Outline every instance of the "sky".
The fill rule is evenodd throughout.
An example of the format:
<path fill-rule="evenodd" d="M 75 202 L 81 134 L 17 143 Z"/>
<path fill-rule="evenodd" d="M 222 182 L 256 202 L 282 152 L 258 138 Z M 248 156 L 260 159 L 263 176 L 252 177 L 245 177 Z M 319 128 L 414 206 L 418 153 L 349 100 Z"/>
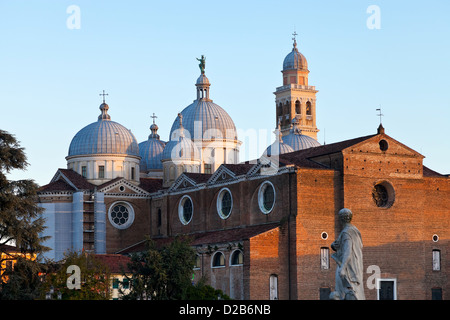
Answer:
<path fill-rule="evenodd" d="M 9 179 L 34 179 L 40 186 L 49 183 L 58 168 L 66 168 L 66 158 L 71 140 L 79 130 L 98 119 L 102 90 L 106 91 L 111 119 L 131 130 L 138 142 L 145 141 L 150 133 L 151 115 L 155 113 L 161 139 L 168 140 L 171 126 L 177 115 L 196 98 L 195 82 L 200 73 L 197 58 L 206 55 L 206 74 L 211 83 L 210 98 L 229 113 L 239 132 L 257 131 L 262 137 L 255 148 L 242 135 L 241 161 L 258 158 L 274 138 L 275 112 L 275 89 L 282 85 L 282 64 L 285 57 L 292 49 L 292 33 L 296 31 L 298 47 L 308 60 L 309 84 L 317 88 L 317 122 L 319 143 L 331 143 L 375 133 L 380 121 L 376 109 L 381 108 L 383 125 L 387 134 L 425 156 L 424 165 L 443 174 L 450 174 L 450 90 L 448 76 L 450 72 L 450 0 L 413 1 L 379 1 L 375 0 L 319 1 L 254 0 L 238 1 L 162 1 L 0 0 L 0 128 L 14 135 L 26 152 L 29 164 L 25 171 L 16 170 L 9 175 Z"/>

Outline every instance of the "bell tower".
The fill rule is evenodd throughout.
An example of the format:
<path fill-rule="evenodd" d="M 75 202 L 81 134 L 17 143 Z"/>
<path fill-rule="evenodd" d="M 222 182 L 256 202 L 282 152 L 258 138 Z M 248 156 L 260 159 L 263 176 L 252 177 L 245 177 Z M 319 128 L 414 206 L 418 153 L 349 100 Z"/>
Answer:
<path fill-rule="evenodd" d="M 306 58 L 297 49 L 296 34 L 294 31 L 293 36 L 293 47 L 291 52 L 284 59 L 282 72 L 283 78 L 283 86 L 277 87 L 274 93 L 276 97 L 276 123 L 281 122 L 281 129 L 283 136 L 289 134 L 291 122 L 295 118 L 299 128 L 303 134 L 311 137 L 317 140 L 317 134 L 318 130 L 316 124 L 316 95 L 317 91 L 314 86 L 310 86 L 308 82 L 308 76 L 309 72 Z"/>

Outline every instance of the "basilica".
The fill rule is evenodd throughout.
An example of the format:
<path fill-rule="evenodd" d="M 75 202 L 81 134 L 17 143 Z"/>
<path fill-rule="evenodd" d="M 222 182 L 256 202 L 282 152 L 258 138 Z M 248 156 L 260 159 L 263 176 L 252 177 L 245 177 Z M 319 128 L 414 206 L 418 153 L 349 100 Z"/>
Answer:
<path fill-rule="evenodd" d="M 59 261 L 67 250 L 81 250 L 98 254 L 126 255 L 143 250 L 146 236 L 163 245 L 178 235 L 189 235 L 197 255 L 194 270 L 194 282 L 202 278 L 234 299 L 327 299 L 334 289 L 336 264 L 331 258 L 333 251 L 330 244 L 338 237 L 341 228 L 337 216 L 340 209 L 349 208 L 353 213 L 353 222 L 361 232 L 363 241 L 365 299 L 450 299 L 450 178 L 423 165 L 423 155 L 391 137 L 382 125 L 358 137 L 322 146 L 317 140 L 316 109 L 316 88 L 308 83 L 308 64 L 294 37 L 292 48 L 282 63 L 282 78 L 274 93 L 275 101 L 273 112 L 276 139 L 259 158 L 241 162 L 239 156 L 241 145 L 234 122 L 225 109 L 213 101 L 210 92 L 211 84 L 205 73 L 205 57 L 200 58 L 200 74 L 195 83 L 194 102 L 175 114 L 168 141 L 160 137 L 154 115 L 147 141 L 138 142 L 132 132 L 109 115 L 109 106 L 103 96 L 98 118 L 77 132 L 70 143 L 67 156 L 67 167 L 58 169 L 49 183 L 39 189 L 39 205 L 44 208 L 46 245 L 51 248 L 46 257 Z"/>

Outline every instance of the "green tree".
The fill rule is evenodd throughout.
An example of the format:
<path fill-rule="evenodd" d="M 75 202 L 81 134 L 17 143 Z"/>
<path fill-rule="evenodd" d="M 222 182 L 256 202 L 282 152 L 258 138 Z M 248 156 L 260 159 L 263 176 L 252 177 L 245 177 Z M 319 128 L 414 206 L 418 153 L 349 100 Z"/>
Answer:
<path fill-rule="evenodd" d="M 110 297 L 110 273 L 108 267 L 99 260 L 94 255 L 83 252 L 71 252 L 65 252 L 65 258 L 60 263 L 50 263 L 41 290 L 41 299 L 83 300 L 108 300 Z M 68 279 L 74 272 L 67 272 L 69 266 L 78 266 L 80 269 L 80 289 L 72 289 L 67 286 Z"/>
<path fill-rule="evenodd" d="M 9 250 L 4 250 L 6 243 L 15 242 L 16 252 L 34 257 L 49 249 L 42 244 L 45 238 L 39 236 L 44 230 L 44 220 L 41 215 L 42 210 L 37 204 L 37 193 L 38 185 L 31 179 L 12 181 L 8 180 L 6 175 L 15 169 L 25 170 L 28 165 L 24 150 L 19 144 L 15 137 L 4 130 L 0 130 L 0 260 L 0 264 L 6 260 L 17 260 L 17 255 L 11 254 Z M 36 288 L 29 286 L 37 286 L 39 282 L 35 281 L 40 269 L 39 263 L 35 260 L 18 261 L 18 266 L 8 271 L 9 277 L 0 277 L 0 299 L 24 299 L 33 298 L 33 293 L 37 292 Z M 30 294 L 16 296 L 20 292 L 27 292 Z M 6 285 L 6 280 L 13 281 L 10 285 Z"/>
<path fill-rule="evenodd" d="M 161 300 L 184 299 L 191 284 L 191 277 L 195 259 L 195 254 L 187 239 L 177 238 L 168 245 L 158 248 L 153 240 L 148 239 L 146 250 L 142 252 L 131 254 L 131 261 L 128 265 L 128 269 L 132 276 L 126 276 L 131 284 L 129 293 L 123 296 L 124 299 L 144 299 Z"/>

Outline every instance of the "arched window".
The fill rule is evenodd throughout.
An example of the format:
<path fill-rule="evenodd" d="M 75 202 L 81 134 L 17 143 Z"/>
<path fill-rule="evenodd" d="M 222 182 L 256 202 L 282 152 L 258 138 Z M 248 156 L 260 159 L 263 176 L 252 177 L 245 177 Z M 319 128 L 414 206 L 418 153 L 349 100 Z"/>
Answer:
<path fill-rule="evenodd" d="M 158 208 L 157 215 L 157 226 L 160 227 L 161 227 L 162 223 L 162 215 L 161 208 Z"/>
<path fill-rule="evenodd" d="M 243 254 L 241 250 L 236 250 L 232 253 L 231 258 L 231 260 L 230 265 L 234 266 L 238 266 L 243 264 Z"/>
<path fill-rule="evenodd" d="M 309 101 L 307 102 L 306 103 L 306 115 L 312 115 L 311 104 L 311 102 Z"/>
<path fill-rule="evenodd" d="M 300 102 L 298 99 L 295 103 L 295 106 L 296 114 L 301 114 L 301 109 Z"/>
<path fill-rule="evenodd" d="M 223 253 L 221 252 L 216 252 L 213 257 L 212 262 L 212 267 L 215 268 L 220 267 L 224 267 L 225 265 L 225 258 Z"/>
<path fill-rule="evenodd" d="M 174 180 L 175 178 L 175 166 L 173 165 L 171 165 L 169 169 L 169 180 Z"/>

